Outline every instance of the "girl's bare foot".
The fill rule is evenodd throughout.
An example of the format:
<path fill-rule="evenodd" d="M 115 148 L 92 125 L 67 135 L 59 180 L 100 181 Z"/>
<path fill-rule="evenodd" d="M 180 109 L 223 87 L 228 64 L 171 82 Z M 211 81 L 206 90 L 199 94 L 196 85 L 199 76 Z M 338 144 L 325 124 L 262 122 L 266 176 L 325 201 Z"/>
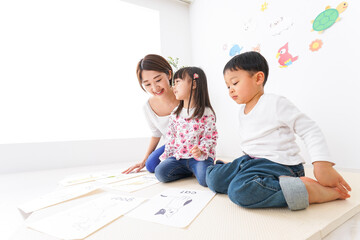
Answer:
<path fill-rule="evenodd" d="M 309 200 L 309 204 L 316 203 L 322 203 L 331 201 L 339 199 L 343 200 L 349 197 L 351 195 L 340 192 L 340 190 L 336 188 L 322 186 L 321 184 L 314 180 L 310 178 L 306 177 L 300 177 L 300 178 L 303 182 L 308 192 Z"/>

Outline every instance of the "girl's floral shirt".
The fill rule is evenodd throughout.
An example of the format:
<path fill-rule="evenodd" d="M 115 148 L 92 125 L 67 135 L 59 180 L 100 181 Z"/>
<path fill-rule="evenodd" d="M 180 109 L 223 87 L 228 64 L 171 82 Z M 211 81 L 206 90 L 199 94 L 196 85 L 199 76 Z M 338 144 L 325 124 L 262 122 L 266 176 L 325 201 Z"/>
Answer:
<path fill-rule="evenodd" d="M 178 118 L 174 112 L 176 109 L 170 114 L 167 136 L 169 140 L 166 144 L 164 153 L 160 156 L 160 160 L 162 161 L 170 157 L 175 157 L 177 160 L 182 159 L 188 159 L 193 157 L 190 151 L 194 146 L 198 145 L 199 148 L 203 153 L 197 160 L 201 161 L 209 158 L 215 159 L 215 151 L 218 135 L 215 122 L 215 116 L 210 108 L 205 108 L 204 115 L 200 118 L 190 118 L 194 112 L 194 108 L 190 109 L 188 115 L 187 109 L 183 108 Z"/>

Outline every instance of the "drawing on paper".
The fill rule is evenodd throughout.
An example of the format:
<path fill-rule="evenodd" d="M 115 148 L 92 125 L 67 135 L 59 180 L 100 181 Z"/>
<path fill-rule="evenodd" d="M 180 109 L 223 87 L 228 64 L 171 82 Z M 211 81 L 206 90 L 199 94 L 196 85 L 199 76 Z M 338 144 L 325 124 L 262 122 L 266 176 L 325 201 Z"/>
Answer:
<path fill-rule="evenodd" d="M 100 187 L 92 183 L 87 183 L 85 184 L 77 185 L 73 186 L 63 187 L 33 200 L 25 204 L 19 206 L 18 208 L 25 212 L 25 213 L 29 213 L 37 210 L 57 204 L 65 201 L 73 199 L 91 192 L 94 191 Z"/>
<path fill-rule="evenodd" d="M 215 193 L 210 191 L 185 189 L 180 189 L 172 188 L 174 189 L 169 189 L 155 196 L 151 199 L 132 211 L 127 216 L 162 224 L 177 227 L 187 227 L 197 216 L 211 199 L 214 197 Z"/>
<path fill-rule="evenodd" d="M 169 218 L 170 217 L 177 213 L 181 208 L 191 203 L 192 201 L 191 197 L 187 196 L 175 196 L 159 195 L 164 198 L 169 198 L 171 199 L 166 206 L 155 213 L 155 215 L 164 215 Z"/>
<path fill-rule="evenodd" d="M 132 192 L 152 185 L 155 184 L 159 183 L 159 182 L 153 174 L 148 174 L 139 177 L 133 178 L 119 182 L 108 185 L 105 187 L 112 189 L 121 191 Z"/>
<path fill-rule="evenodd" d="M 89 235 L 120 216 L 141 204 L 146 199 L 142 198 L 137 198 L 130 196 L 126 196 L 115 194 L 108 194 L 77 206 L 55 214 L 37 221 L 28 223 L 27 226 L 34 229 L 62 239 L 83 239 Z"/>

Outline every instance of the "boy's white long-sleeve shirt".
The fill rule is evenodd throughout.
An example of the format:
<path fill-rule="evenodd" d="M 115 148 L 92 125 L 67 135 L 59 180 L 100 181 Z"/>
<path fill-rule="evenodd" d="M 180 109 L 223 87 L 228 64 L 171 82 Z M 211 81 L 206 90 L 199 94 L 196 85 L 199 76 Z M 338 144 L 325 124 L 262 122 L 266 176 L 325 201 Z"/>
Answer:
<path fill-rule="evenodd" d="M 326 161 L 331 162 L 327 145 L 324 136 L 316 123 L 300 111 L 288 100 L 284 97 L 271 94 L 263 94 L 256 105 L 248 114 L 244 114 L 245 104 L 240 105 L 239 119 L 241 143 L 241 147 L 244 152 L 252 157 L 263 158 L 285 165 L 296 165 L 304 162 L 303 158 L 299 155 L 300 149 L 296 143 L 295 133 L 303 140 L 311 158 L 311 162 L 320 161 Z"/>

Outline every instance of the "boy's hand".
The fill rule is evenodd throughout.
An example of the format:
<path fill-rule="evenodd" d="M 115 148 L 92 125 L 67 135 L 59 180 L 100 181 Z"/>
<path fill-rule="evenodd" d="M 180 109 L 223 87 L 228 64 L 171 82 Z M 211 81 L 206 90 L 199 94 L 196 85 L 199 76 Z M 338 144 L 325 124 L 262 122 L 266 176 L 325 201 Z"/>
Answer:
<path fill-rule="evenodd" d="M 313 162 L 314 168 L 314 175 L 320 184 L 324 186 L 331 187 L 335 187 L 339 189 L 342 192 L 347 194 L 349 190 L 350 191 L 351 191 L 351 187 L 349 185 L 337 171 L 332 167 L 334 163 L 328 162 L 323 161 Z"/>
<path fill-rule="evenodd" d="M 196 144 L 190 151 L 190 152 L 194 157 L 196 159 L 200 157 L 203 153 L 202 152 Z"/>

